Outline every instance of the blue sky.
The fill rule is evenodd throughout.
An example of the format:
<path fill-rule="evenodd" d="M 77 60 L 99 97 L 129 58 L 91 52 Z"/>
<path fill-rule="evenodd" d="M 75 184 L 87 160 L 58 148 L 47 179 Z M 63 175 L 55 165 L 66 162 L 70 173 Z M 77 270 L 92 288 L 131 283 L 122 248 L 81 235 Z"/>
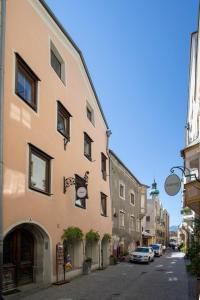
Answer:
<path fill-rule="evenodd" d="M 47 3 L 81 50 L 85 59 L 96 90 L 112 133 L 110 147 L 142 183 L 151 185 L 155 176 L 160 192 L 160 198 L 165 208 L 169 211 L 171 225 L 180 224 L 181 193 L 173 197 L 168 196 L 164 190 L 164 182 L 169 173 L 170 167 L 183 164 L 179 151 L 184 148 L 184 128 L 186 121 L 188 88 L 190 33 L 197 30 L 198 12 L 198 0 L 123 0 L 46 0 Z"/>

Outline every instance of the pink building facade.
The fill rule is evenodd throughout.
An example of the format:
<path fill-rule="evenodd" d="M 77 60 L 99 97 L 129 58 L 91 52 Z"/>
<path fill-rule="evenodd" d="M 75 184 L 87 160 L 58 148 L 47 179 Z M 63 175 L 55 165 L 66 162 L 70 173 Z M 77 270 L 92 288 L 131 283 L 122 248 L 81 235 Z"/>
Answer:
<path fill-rule="evenodd" d="M 108 264 L 110 249 L 109 241 L 103 239 L 106 234 L 112 234 L 111 209 L 108 174 L 108 142 L 109 130 L 93 85 L 83 58 L 80 51 L 56 19 L 43 1 L 37 0 L 7 0 L 6 7 L 4 101 L 4 116 L 3 129 L 4 133 L 3 164 L 3 220 L 4 242 L 4 284 L 6 289 L 13 285 L 18 286 L 28 283 L 50 283 L 56 281 L 56 246 L 62 239 L 63 230 L 73 226 L 80 228 L 84 235 L 83 240 L 69 247 L 72 263 L 72 270 L 66 274 L 70 278 L 81 273 L 83 261 L 86 256 L 92 257 L 93 268 Z M 99 233 L 101 239 L 90 245 L 86 245 L 85 236 L 91 229 Z M 59 276 L 63 277 L 61 267 Z"/>

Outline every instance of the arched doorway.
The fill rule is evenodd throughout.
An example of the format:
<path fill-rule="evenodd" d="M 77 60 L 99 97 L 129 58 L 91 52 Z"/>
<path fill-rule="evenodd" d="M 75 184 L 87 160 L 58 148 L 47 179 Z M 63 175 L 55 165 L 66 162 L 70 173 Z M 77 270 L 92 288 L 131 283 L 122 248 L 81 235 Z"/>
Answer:
<path fill-rule="evenodd" d="M 23 223 L 12 228 L 6 235 L 4 239 L 3 262 L 3 283 L 5 291 L 14 287 L 19 286 L 30 283 L 51 283 L 51 270 L 50 241 L 49 237 L 45 231 L 39 225 L 31 223 Z"/>
<path fill-rule="evenodd" d="M 33 282 L 33 278 L 34 256 L 34 239 L 32 234 L 27 230 L 23 228 L 18 228 L 7 235 L 4 241 L 4 248 L 3 252 L 4 256 L 4 265 L 12 265 L 16 283 L 16 285 L 21 285 Z"/>

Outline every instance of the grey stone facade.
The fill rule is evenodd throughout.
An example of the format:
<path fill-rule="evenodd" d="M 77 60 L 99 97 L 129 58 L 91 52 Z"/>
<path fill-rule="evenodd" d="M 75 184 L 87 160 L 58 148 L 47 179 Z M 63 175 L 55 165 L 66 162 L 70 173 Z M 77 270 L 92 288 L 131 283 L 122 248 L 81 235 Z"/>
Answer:
<path fill-rule="evenodd" d="M 112 226 L 113 245 L 113 249 L 114 253 L 119 254 L 121 252 L 134 249 L 137 243 L 141 243 L 141 237 L 142 239 L 141 230 L 142 232 L 141 224 L 141 220 L 144 215 L 146 211 L 146 192 L 147 186 L 140 183 L 138 180 L 128 169 L 114 153 L 110 150 L 109 154 L 110 164 L 110 188 L 111 192 L 112 212 L 113 228 Z"/>

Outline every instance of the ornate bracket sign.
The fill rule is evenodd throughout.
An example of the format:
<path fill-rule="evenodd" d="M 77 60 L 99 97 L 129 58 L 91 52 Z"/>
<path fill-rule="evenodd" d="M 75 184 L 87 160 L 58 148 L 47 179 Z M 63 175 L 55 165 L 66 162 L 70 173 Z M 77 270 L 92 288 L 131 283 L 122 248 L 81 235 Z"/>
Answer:
<path fill-rule="evenodd" d="M 172 174 L 168 176 L 165 181 L 165 189 L 166 193 L 170 196 L 174 196 L 175 195 L 180 191 L 181 185 L 181 181 L 179 177 L 175 174 Z"/>
<path fill-rule="evenodd" d="M 77 189 L 77 194 L 79 197 L 80 198 L 85 198 L 87 194 L 87 189 L 88 179 L 89 171 L 86 171 L 84 176 L 83 179 L 84 183 L 83 186 L 80 186 L 80 184 L 78 184 L 78 175 L 74 176 L 76 177 L 71 177 L 65 178 L 64 176 L 64 185 L 63 192 L 66 193 L 68 187 L 72 185 L 75 185 Z"/>

